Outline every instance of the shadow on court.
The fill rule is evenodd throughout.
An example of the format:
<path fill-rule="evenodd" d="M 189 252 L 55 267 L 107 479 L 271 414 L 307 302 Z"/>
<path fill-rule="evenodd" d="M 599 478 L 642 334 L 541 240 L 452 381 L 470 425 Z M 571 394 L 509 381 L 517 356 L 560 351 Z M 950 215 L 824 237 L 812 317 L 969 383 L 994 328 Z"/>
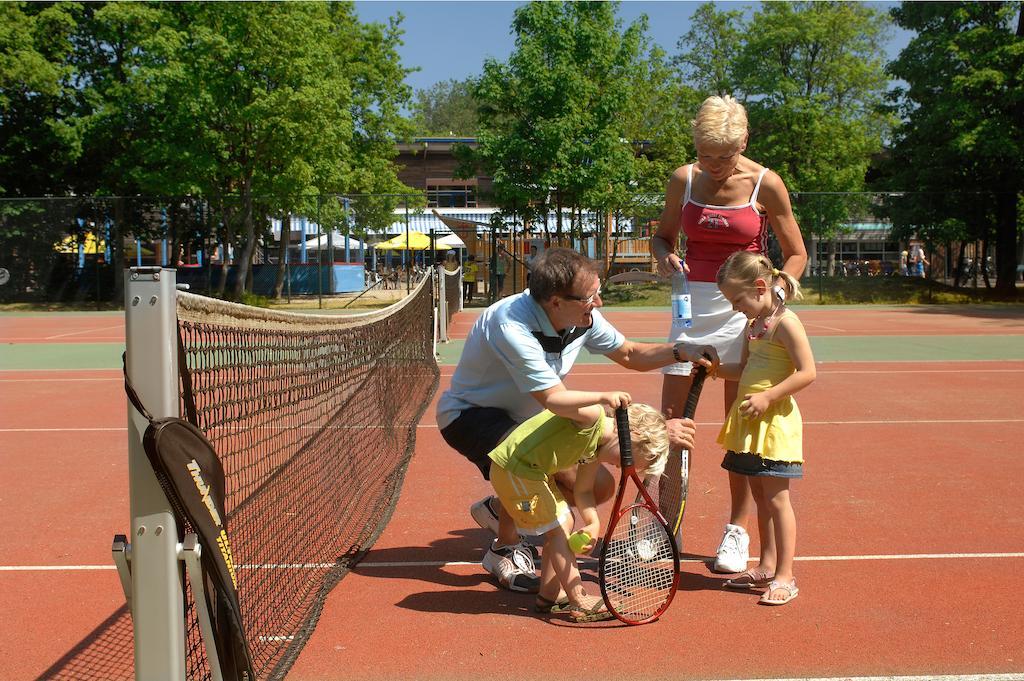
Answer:
<path fill-rule="evenodd" d="M 1003 304 L 1001 305 L 921 305 L 905 307 L 905 311 L 915 314 L 933 316 L 954 316 L 979 319 L 1008 320 L 1015 322 L 1014 326 L 1020 326 L 1024 320 L 1024 305 L 1014 304 Z"/>
<path fill-rule="evenodd" d="M 447 587 L 441 590 L 412 593 L 396 603 L 398 607 L 419 612 L 479 615 L 504 614 L 523 616 L 533 619 L 544 617 L 533 610 L 535 595 L 515 593 L 499 588 L 492 577 L 479 566 L 460 566 L 453 570 L 441 563 L 480 561 L 493 534 L 474 528 L 451 532 L 448 537 L 433 542 L 428 546 L 393 547 L 373 550 L 354 571 L 361 576 L 385 579 L 417 580 Z M 680 575 L 679 592 L 691 592 L 705 590 L 720 591 L 727 576 L 689 572 L 686 565 Z M 581 575 L 590 593 L 599 594 L 596 557 L 582 557 L 579 562 Z M 682 560 L 698 560 L 705 564 L 697 570 L 705 570 L 712 557 L 693 554 L 682 554 Z M 565 617 L 552 617 L 552 623 L 566 624 Z"/>
<path fill-rule="evenodd" d="M 719 575 L 703 572 L 707 570 L 707 562 L 702 566 L 696 568 L 702 572 L 690 572 L 683 570 L 680 575 L 678 591 L 683 592 L 690 592 L 710 590 L 711 591 L 719 591 L 723 590 L 723 583 L 730 575 Z M 701 556 L 684 556 L 681 558 L 705 558 Z"/>
<path fill-rule="evenodd" d="M 120 607 L 70 650 L 40 675 L 36 681 L 64 680 L 71 681 L 80 681 L 84 679 L 102 679 L 111 681 L 130 680 L 134 678 L 134 656 L 132 622 L 127 604 Z"/>

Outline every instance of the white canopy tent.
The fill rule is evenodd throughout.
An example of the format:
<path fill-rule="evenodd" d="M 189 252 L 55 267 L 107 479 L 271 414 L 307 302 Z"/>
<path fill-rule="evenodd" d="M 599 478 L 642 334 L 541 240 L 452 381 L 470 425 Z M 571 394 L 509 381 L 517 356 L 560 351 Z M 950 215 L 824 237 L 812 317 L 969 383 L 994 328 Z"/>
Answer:
<path fill-rule="evenodd" d="M 444 248 L 450 249 L 461 248 L 465 248 L 465 242 L 454 233 L 436 239 L 435 244 L 439 249 Z"/>
<path fill-rule="evenodd" d="M 307 250 L 314 250 L 327 249 L 329 244 L 328 235 L 324 234 L 319 237 L 307 240 L 305 244 Z M 336 231 L 330 235 L 330 242 L 334 249 L 345 249 L 345 237 L 340 232 Z M 362 242 L 354 237 L 349 236 L 349 246 L 350 250 L 369 249 L 371 246 Z"/>

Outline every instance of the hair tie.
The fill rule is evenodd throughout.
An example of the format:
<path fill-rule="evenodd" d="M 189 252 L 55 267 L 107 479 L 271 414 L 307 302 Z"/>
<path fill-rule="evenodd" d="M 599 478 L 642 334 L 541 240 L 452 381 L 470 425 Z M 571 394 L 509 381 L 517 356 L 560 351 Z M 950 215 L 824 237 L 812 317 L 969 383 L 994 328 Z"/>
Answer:
<path fill-rule="evenodd" d="M 772 275 L 777 277 L 778 276 L 780 275 L 780 271 L 776 268 L 772 268 Z"/>

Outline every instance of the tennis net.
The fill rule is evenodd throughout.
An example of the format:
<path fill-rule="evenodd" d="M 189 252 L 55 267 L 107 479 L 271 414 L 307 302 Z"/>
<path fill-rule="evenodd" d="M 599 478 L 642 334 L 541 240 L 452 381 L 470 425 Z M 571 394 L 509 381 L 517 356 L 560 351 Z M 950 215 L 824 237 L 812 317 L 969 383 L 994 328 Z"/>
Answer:
<path fill-rule="evenodd" d="M 392 515 L 415 444 L 416 426 L 438 385 L 439 371 L 433 353 L 433 278 L 427 276 L 411 296 L 382 311 L 346 316 L 306 315 L 263 310 L 179 292 L 177 303 L 178 326 L 197 409 L 198 424 L 220 455 L 226 472 L 226 507 L 242 615 L 258 679 L 283 679 L 313 631 L 329 592 L 373 544 Z M 209 678 L 209 671 L 191 598 L 187 605 L 187 679 Z"/>

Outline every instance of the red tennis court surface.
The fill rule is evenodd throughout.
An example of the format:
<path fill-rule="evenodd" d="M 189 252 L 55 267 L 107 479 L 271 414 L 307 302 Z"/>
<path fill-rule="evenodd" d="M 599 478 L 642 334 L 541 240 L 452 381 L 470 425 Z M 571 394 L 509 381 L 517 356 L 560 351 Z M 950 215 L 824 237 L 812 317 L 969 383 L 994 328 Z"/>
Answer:
<path fill-rule="evenodd" d="M 1024 678 L 1024 619 L 1019 582 L 1024 570 L 1024 456 L 1024 416 L 1020 412 L 1024 361 L 887 363 L 830 362 L 819 367 L 818 381 L 798 397 L 805 420 L 806 478 L 793 484 L 799 532 L 797 573 L 801 595 L 780 609 L 756 606 L 756 595 L 726 591 L 701 562 L 716 547 L 728 507 L 726 480 L 715 439 L 722 415 L 721 384 L 709 382 L 697 415 L 699 429 L 684 535 L 685 562 L 681 594 L 658 623 L 629 629 L 616 624 L 574 625 L 562 617 L 534 615 L 532 596 L 499 591 L 478 564 L 490 537 L 469 518 L 468 505 L 490 491 L 475 469 L 443 445 L 430 408 L 418 430 L 416 451 L 394 518 L 366 560 L 333 590 L 316 631 L 288 679 L 558 679 L 574 676 L 650 679 L 972 675 L 976 678 Z M 129 619 L 110 556 L 110 539 L 128 528 L 125 403 L 118 370 L 0 372 L 0 521 L 1 679 L 129 679 L 132 652 Z M 1024 334 L 1021 317 L 895 308 L 844 310 L 801 308 L 810 334 L 891 335 L 911 324 L 914 335 Z M 4 319 L 0 335 L 55 343 L 63 331 L 75 330 L 74 342 L 103 342 L 118 317 L 83 317 L 63 328 L 42 317 Z M 630 373 L 612 365 L 581 365 L 570 375 L 569 387 L 629 390 L 638 401 L 659 402 L 659 375 Z M 664 312 L 611 311 L 608 316 L 630 337 L 661 336 Z M 455 334 L 463 338 L 475 314 L 458 315 Z M 441 389 L 447 387 L 453 367 L 444 366 Z"/>

